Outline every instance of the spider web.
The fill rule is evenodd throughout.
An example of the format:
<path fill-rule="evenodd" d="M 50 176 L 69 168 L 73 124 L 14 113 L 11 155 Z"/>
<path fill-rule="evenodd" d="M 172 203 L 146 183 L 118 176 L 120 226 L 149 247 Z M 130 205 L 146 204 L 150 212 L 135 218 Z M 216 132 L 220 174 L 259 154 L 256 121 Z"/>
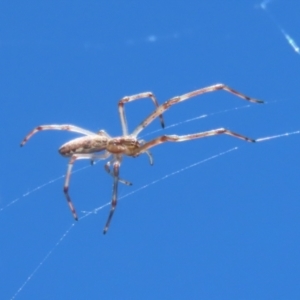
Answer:
<path fill-rule="evenodd" d="M 289 45 L 294 51 L 296 54 L 300 55 L 300 49 L 297 42 L 296 41 L 291 35 L 287 33 L 286 29 L 283 28 L 277 20 L 277 19 L 274 15 L 271 10 L 271 6 L 272 2 L 275 2 L 275 0 L 266 0 L 262 2 L 261 2 L 259 6 L 267 15 L 269 18 L 275 25 L 278 29 L 281 34 Z"/>
<path fill-rule="evenodd" d="M 118 201 L 125 199 L 141 191 L 170 178 L 188 170 L 208 162 L 211 160 L 216 159 L 244 147 L 234 147 L 227 150 L 211 156 L 169 173 L 138 188 L 118 198 Z M 78 223 L 73 222 L 69 227 L 61 236 L 54 245 L 37 265 L 11 298 L 11 300 L 15 299 L 22 291 L 29 282 L 50 257 L 56 249 L 64 240 L 75 226 Z M 240 109 L 251 108 L 250 104 L 245 106 L 235 107 L 234 108 L 202 115 L 169 125 L 165 129 L 176 127 L 186 123 L 199 120 L 207 117 L 239 110 Z M 62 175 L 45 183 L 35 188 L 10 202 L 4 207 L 0 209 L 0 212 L 14 204 L 23 198 L 28 196 L 57 181 L 61 181 L 66 175 Z M 300 134 L 300 130 L 289 132 L 259 138 L 255 140 L 258 143 L 280 138 L 287 137 L 298 134 Z M 81 211 L 82 215 L 79 219 L 79 221 L 96 214 L 106 207 L 110 206 L 111 202 L 108 202 L 103 205 L 97 207 L 90 211 Z M 85 166 L 72 172 L 73 175 L 90 167 L 91 166 Z M 161 129 L 150 132 L 144 136 L 149 135 L 162 131 Z"/>
<path fill-rule="evenodd" d="M 227 150 L 211 156 L 205 159 L 201 160 L 182 168 L 167 174 L 162 177 L 148 183 L 124 195 L 119 197 L 119 201 L 127 198 L 164 180 L 169 179 L 173 176 L 178 175 L 183 172 L 207 162 L 211 160 L 216 159 L 237 150 L 242 147 L 234 147 Z M 56 249 L 64 240 L 75 226 L 78 223 L 72 223 L 69 228 L 65 231 L 51 249 L 37 265 L 22 284 L 11 298 L 11 300 L 15 299 L 44 264 L 50 257 Z M 2 211 L 8 208 L 23 198 L 28 196 L 32 194 L 57 181 L 61 181 L 66 175 L 62 175 L 54 179 L 52 179 L 45 183 L 35 188 L 10 202 L 4 207 L 0 209 Z M 230 111 L 248 108 L 251 106 L 247 105 L 246 106 L 238 107 L 222 111 L 202 115 L 180 122 L 170 125 L 165 129 L 175 127 L 183 124 L 187 122 L 195 121 L 206 117 L 221 113 L 225 113 Z M 300 130 L 289 132 L 263 137 L 256 139 L 256 142 L 262 142 L 269 141 L 275 139 L 292 136 L 293 135 L 300 134 Z M 99 206 L 90 211 L 80 211 L 84 214 L 79 219 L 79 221 L 96 214 L 104 208 L 110 206 L 110 202 L 107 202 L 106 204 Z M 78 172 L 83 171 L 91 166 L 86 166 L 72 172 L 73 175 Z M 157 130 L 147 134 L 149 135 L 156 132 L 161 130 Z"/>

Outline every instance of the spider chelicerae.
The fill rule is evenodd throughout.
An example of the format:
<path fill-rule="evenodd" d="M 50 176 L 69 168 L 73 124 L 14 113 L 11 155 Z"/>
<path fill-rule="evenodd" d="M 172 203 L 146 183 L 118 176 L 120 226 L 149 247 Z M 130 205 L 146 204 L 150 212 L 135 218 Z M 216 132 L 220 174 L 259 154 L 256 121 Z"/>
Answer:
<path fill-rule="evenodd" d="M 65 130 L 79 133 L 85 136 L 73 139 L 60 147 L 59 152 L 62 156 L 71 157 L 69 161 L 63 189 L 67 202 L 75 220 L 79 220 L 77 214 L 69 194 L 69 186 L 72 169 L 74 162 L 79 159 L 87 159 L 93 161 L 106 159 L 112 155 L 112 159 L 105 164 L 105 169 L 113 178 L 113 188 L 110 212 L 103 231 L 104 235 L 108 229 L 117 204 L 118 184 L 120 182 L 127 185 L 131 185 L 131 183 L 119 177 L 119 171 L 123 155 L 136 157 L 144 153 L 148 155 L 151 166 L 153 163 L 153 159 L 149 149 L 165 142 L 181 142 L 216 135 L 225 134 L 250 142 L 255 142 L 255 140 L 240 134 L 224 128 L 220 128 L 203 132 L 185 135 L 163 135 L 147 142 L 138 138 L 139 133 L 155 119 L 159 117 L 162 128 L 164 126 L 163 113 L 168 110 L 171 106 L 202 94 L 219 90 L 224 90 L 233 94 L 245 100 L 256 103 L 263 103 L 263 101 L 251 98 L 235 90 L 224 84 L 215 84 L 178 96 L 172 98 L 159 106 L 155 95 L 151 92 L 146 92 L 124 97 L 119 101 L 118 106 L 123 134 L 122 136 L 112 137 L 103 130 L 95 133 L 76 126 L 67 124 L 61 125 L 42 125 L 35 128 L 25 137 L 21 143 L 22 147 L 36 133 L 43 130 Z M 123 104 L 145 98 L 150 98 L 153 102 L 156 108 L 153 112 L 138 125 L 130 135 L 128 132 L 128 128 Z"/>

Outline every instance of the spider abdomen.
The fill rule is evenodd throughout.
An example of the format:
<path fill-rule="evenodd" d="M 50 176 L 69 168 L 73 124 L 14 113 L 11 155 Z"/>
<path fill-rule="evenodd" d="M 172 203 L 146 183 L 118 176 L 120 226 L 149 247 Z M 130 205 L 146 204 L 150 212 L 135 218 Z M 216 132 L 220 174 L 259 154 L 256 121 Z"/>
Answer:
<path fill-rule="evenodd" d="M 95 135 L 91 136 L 86 136 L 77 138 L 70 141 L 66 143 L 59 148 L 59 153 L 64 156 L 71 156 L 74 154 L 83 154 L 99 152 L 105 149 L 107 144 L 108 138 L 102 136 Z"/>

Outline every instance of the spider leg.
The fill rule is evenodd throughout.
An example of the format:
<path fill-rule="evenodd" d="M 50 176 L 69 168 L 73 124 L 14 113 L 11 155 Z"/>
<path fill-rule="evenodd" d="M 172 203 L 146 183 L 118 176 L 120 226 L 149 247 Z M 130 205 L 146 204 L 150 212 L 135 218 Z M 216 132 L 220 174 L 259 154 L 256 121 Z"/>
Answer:
<path fill-rule="evenodd" d="M 84 129 L 73 125 L 63 124 L 65 125 L 42 125 L 35 128 L 23 139 L 20 145 L 21 147 L 35 134 L 40 131 L 45 130 L 62 130 L 80 133 L 84 135 L 93 135 L 97 134 L 90 131 Z"/>
<path fill-rule="evenodd" d="M 117 204 L 117 194 L 118 190 L 119 174 L 120 163 L 119 161 L 115 161 L 113 165 L 113 174 L 114 178 L 113 187 L 113 191 L 111 205 L 111 209 L 105 226 L 103 232 L 103 234 L 107 234 L 105 233 L 107 232 L 113 215 Z"/>
<path fill-rule="evenodd" d="M 145 155 L 146 153 L 147 155 L 148 156 L 150 161 L 150 165 L 153 165 L 153 157 L 150 151 L 145 151 Z M 142 144 L 145 144 L 145 141 L 141 139 L 141 140 L 138 141 Z"/>
<path fill-rule="evenodd" d="M 63 190 L 69 207 L 75 220 L 76 220 L 77 222 L 78 218 L 76 211 L 69 194 L 69 189 L 70 179 L 74 162 L 79 159 L 88 159 L 93 161 L 97 159 L 105 159 L 110 155 L 109 151 L 104 153 L 100 155 L 98 154 L 81 154 L 73 155 L 70 160 L 68 164 L 67 171 L 65 178 L 64 186 Z"/>
<path fill-rule="evenodd" d="M 68 192 L 69 188 L 70 178 L 73 165 L 76 159 L 78 159 L 78 156 L 73 155 L 70 160 L 68 164 L 67 172 L 66 174 L 64 186 L 63 190 L 69 207 L 75 220 L 77 221 L 78 219 L 78 217 L 74 206 L 72 202 Z"/>
<path fill-rule="evenodd" d="M 177 135 L 164 135 L 154 139 L 148 142 L 143 145 L 137 150 L 138 154 L 144 153 L 145 152 L 149 149 L 165 142 L 181 142 L 196 139 L 212 136 L 216 135 L 225 134 L 250 142 L 255 142 L 255 140 L 247 137 L 238 133 L 228 130 L 224 128 L 220 128 L 218 129 L 213 130 L 192 134 L 179 136 Z"/>
<path fill-rule="evenodd" d="M 114 177 L 115 176 L 113 172 L 112 172 L 110 168 L 111 163 L 109 160 L 104 166 L 106 172 L 112 176 Z M 126 185 L 132 185 L 132 183 L 126 180 L 124 180 L 120 178 L 118 178 L 119 182 L 120 182 Z"/>
<path fill-rule="evenodd" d="M 141 93 L 134 95 L 130 96 L 126 96 L 121 99 L 118 104 L 118 106 L 120 117 L 123 134 L 124 135 L 128 135 L 128 128 L 126 119 L 125 112 L 124 104 L 129 102 L 150 97 L 156 107 L 159 107 L 157 100 L 155 96 L 152 92 L 143 92 L 145 93 Z M 158 115 L 158 116 L 160 119 L 161 126 L 164 128 L 164 122 L 162 114 Z"/>
<path fill-rule="evenodd" d="M 150 151 L 146 151 L 144 152 L 148 155 L 150 162 L 151 167 L 153 164 L 153 157 Z"/>
<path fill-rule="evenodd" d="M 139 133 L 155 119 L 167 110 L 173 105 L 191 98 L 197 96 L 201 95 L 205 93 L 212 92 L 219 90 L 223 90 L 233 94 L 247 101 L 255 103 L 263 103 L 263 101 L 252 98 L 235 90 L 228 86 L 224 84 L 217 84 L 203 88 L 184 94 L 180 96 L 174 97 L 170 99 L 161 105 L 143 121 L 138 125 L 131 135 L 136 137 Z"/>

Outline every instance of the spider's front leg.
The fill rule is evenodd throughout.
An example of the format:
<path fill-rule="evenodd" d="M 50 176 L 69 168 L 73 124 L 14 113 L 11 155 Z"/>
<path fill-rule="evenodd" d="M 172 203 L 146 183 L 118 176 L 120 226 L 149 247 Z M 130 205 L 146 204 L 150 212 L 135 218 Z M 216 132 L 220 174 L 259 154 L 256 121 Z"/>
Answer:
<path fill-rule="evenodd" d="M 224 128 L 221 128 L 212 130 L 209 131 L 201 132 L 193 134 L 184 135 L 178 136 L 180 135 L 164 135 L 154 139 L 146 143 L 136 150 L 137 152 L 135 153 L 139 154 L 143 153 L 147 151 L 151 148 L 160 144 L 167 142 L 182 142 L 190 140 L 219 135 L 225 134 L 248 142 L 255 142 L 255 140 L 248 137 L 232 131 Z"/>
<path fill-rule="evenodd" d="M 111 207 L 107 221 L 103 231 L 103 234 L 106 234 L 107 230 L 108 231 L 110 223 L 116 207 L 117 203 L 117 194 L 118 190 L 119 174 L 120 163 L 119 161 L 115 161 L 113 165 L 113 174 L 114 178 L 113 189 L 112 199 L 111 203 Z"/>
<path fill-rule="evenodd" d="M 136 137 L 137 135 L 155 119 L 163 114 L 167 110 L 171 107 L 176 104 L 187 100 L 196 96 L 199 96 L 206 93 L 221 90 L 223 90 L 241 98 L 247 101 L 255 103 L 264 103 L 263 101 L 250 97 L 224 84 L 216 84 L 210 86 L 193 91 L 187 93 L 180 96 L 173 97 L 158 107 L 157 107 L 155 111 L 151 113 L 148 117 L 137 126 L 131 135 Z"/>
<path fill-rule="evenodd" d="M 130 96 L 126 96 L 121 99 L 118 104 L 119 111 L 121 123 L 123 134 L 124 136 L 128 135 L 128 128 L 125 113 L 124 104 L 127 103 L 137 100 L 143 99 L 149 97 L 153 102 L 156 108 L 158 108 L 159 107 L 158 102 L 155 96 L 152 92 L 145 92 Z M 161 114 L 157 116 L 160 118 L 160 122 L 163 129 L 165 127 L 164 122 L 163 115 Z"/>

